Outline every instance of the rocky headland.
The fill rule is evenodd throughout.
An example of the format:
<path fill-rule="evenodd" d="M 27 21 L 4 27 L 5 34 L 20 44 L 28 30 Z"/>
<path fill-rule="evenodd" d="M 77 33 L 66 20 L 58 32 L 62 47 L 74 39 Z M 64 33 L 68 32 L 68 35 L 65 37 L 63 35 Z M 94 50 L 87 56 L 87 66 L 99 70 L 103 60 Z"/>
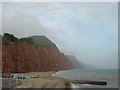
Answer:
<path fill-rule="evenodd" d="M 73 65 L 70 60 L 69 60 L 67 56 L 66 56 L 62 53 L 60 51 L 55 44 L 46 37 L 44 36 L 33 36 L 25 38 L 17 39 L 19 38 L 14 37 L 14 36 L 7 33 L 3 37 L 2 54 L 2 71 L 8 73 L 14 73 L 37 72 L 44 72 L 53 71 L 66 70 L 73 69 Z"/>

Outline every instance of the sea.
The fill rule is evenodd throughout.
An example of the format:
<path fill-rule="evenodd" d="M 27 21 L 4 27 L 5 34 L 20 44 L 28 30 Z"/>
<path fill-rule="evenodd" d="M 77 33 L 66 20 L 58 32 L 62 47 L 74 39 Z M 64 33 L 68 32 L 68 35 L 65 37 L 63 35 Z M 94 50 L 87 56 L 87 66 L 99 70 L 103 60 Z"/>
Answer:
<path fill-rule="evenodd" d="M 56 72 L 57 73 L 52 74 L 52 76 L 56 77 L 69 79 L 74 80 L 79 80 L 94 81 L 107 81 L 107 85 L 98 85 L 82 84 L 78 84 L 70 83 L 71 88 L 118 88 L 118 75 L 119 77 L 118 72 L 118 70 L 116 69 L 106 69 L 102 70 L 104 69 L 90 70 L 77 69 L 73 70 L 69 70 Z"/>

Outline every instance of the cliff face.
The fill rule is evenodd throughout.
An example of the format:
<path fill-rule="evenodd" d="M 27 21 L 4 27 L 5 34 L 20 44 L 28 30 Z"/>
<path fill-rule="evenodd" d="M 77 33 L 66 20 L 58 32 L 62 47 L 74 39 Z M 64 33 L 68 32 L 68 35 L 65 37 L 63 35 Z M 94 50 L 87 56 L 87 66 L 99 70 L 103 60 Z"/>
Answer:
<path fill-rule="evenodd" d="M 72 63 L 73 65 L 73 67 L 77 69 L 77 68 L 80 69 L 84 69 L 84 66 L 80 63 L 79 62 L 76 58 L 75 56 L 71 55 L 67 55 L 67 56 Z"/>
<path fill-rule="evenodd" d="M 6 73 L 15 72 L 40 72 L 53 71 L 64 70 L 73 69 L 73 66 L 69 59 L 63 54 L 59 51 L 57 47 L 36 47 L 31 45 L 19 44 L 13 44 L 9 45 L 3 45 L 2 48 L 2 62 L 3 66 L 2 68 L 3 72 L 8 72 Z"/>

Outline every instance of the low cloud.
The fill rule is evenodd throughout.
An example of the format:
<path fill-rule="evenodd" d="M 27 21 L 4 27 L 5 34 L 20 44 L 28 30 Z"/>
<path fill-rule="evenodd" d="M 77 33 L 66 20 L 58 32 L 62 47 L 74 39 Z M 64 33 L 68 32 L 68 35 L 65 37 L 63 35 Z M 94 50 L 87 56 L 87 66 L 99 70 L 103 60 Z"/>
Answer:
<path fill-rule="evenodd" d="M 3 33 L 5 32 L 12 33 L 16 36 L 19 37 L 24 37 L 34 35 L 45 35 L 57 45 L 61 52 L 68 54 L 74 55 L 80 62 L 89 64 L 94 66 L 98 68 L 117 68 L 117 60 L 118 62 L 117 55 L 117 44 L 118 46 L 117 38 L 118 38 L 117 34 L 118 32 L 116 27 L 117 25 L 117 17 L 116 19 L 117 13 L 117 3 L 3 3 L 3 23 L 2 21 L 3 27 Z"/>

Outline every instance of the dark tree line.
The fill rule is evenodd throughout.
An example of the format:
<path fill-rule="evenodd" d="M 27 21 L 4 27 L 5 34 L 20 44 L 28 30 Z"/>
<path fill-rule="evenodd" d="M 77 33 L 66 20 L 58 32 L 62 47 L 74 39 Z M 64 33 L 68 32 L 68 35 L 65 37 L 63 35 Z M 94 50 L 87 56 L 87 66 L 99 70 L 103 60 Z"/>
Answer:
<path fill-rule="evenodd" d="M 20 38 L 20 39 L 16 37 L 12 34 L 7 33 L 3 33 L 5 34 L 2 36 L 2 43 L 3 45 L 14 44 L 18 44 L 22 43 L 27 44 L 32 44 L 33 46 L 34 43 L 32 38 Z"/>
<path fill-rule="evenodd" d="M 12 34 L 6 33 L 2 34 L 4 35 L 0 35 L 0 45 L 1 43 L 1 37 L 2 39 L 2 45 L 16 44 L 26 44 L 33 45 L 39 47 L 50 47 L 54 46 L 54 44 L 50 42 L 52 41 L 48 40 L 45 36 L 43 39 L 43 35 L 42 37 L 41 35 L 39 39 L 38 37 L 39 41 L 35 42 L 33 38 L 29 37 L 24 38 L 20 38 L 20 39 L 16 37 Z"/>

